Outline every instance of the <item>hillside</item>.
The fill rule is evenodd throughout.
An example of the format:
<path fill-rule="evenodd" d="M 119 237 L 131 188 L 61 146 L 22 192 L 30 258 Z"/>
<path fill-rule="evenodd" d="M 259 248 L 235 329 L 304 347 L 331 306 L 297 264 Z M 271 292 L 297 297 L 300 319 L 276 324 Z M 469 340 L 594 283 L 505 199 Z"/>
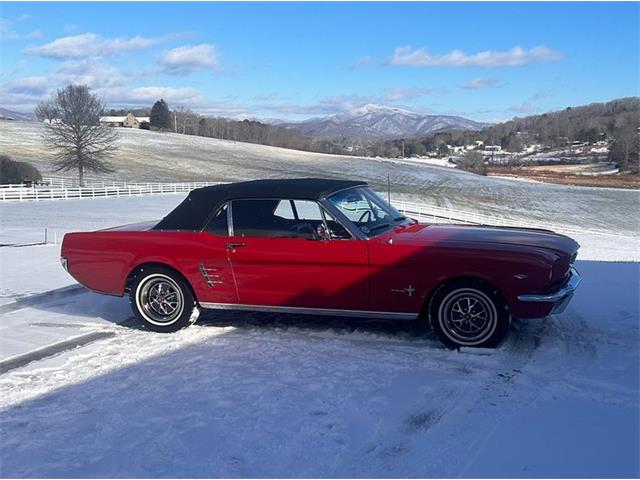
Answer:
<path fill-rule="evenodd" d="M 575 142 L 594 143 L 601 141 L 611 141 L 622 136 L 632 139 L 637 137 L 637 131 L 640 126 L 640 97 L 631 97 L 576 107 L 569 107 L 564 110 L 519 118 L 490 126 L 481 130 L 468 129 L 464 131 L 437 132 L 404 141 L 406 154 L 411 155 L 437 151 L 441 145 L 458 146 L 469 145 L 477 141 L 482 142 L 486 145 L 497 145 L 506 150 L 516 153 L 522 151 L 527 145 L 538 145 L 544 148 L 558 148 Z M 395 156 L 401 147 L 398 139 L 392 141 L 380 142 L 370 147 L 368 153 L 384 156 Z"/>
<path fill-rule="evenodd" d="M 31 113 L 23 113 L 15 111 L 0 107 L 0 119 L 5 120 L 29 121 L 35 121 L 35 115 Z"/>
<path fill-rule="evenodd" d="M 369 104 L 362 107 L 346 112 L 319 118 L 315 118 L 296 123 L 283 123 L 282 125 L 310 136 L 327 139 L 340 139 L 349 144 L 356 143 L 366 140 L 395 138 L 406 136 L 412 137 L 424 135 L 432 132 L 446 130 L 478 130 L 488 125 L 461 117 L 444 115 L 427 115 L 414 112 L 408 110 L 380 105 Z"/>
<path fill-rule="evenodd" d="M 524 182 L 479 176 L 458 170 L 421 164 L 408 160 L 377 159 L 321 154 L 192 136 L 120 128 L 120 149 L 112 161 L 116 173 L 100 178 L 134 181 L 177 181 L 195 180 L 228 181 L 263 178 L 316 176 L 334 178 L 352 178 L 366 180 L 383 192 L 388 174 L 392 184 L 392 197 L 481 212 L 516 219 L 526 218 L 538 222 L 574 225 L 587 229 L 608 229 L 620 232 L 637 233 L 637 225 L 629 221 L 629 212 L 637 209 L 637 191 L 580 188 Z M 0 151 L 18 160 L 28 161 L 39 167 L 45 176 L 55 174 L 52 168 L 52 154 L 41 142 L 39 134 L 43 126 L 37 123 L 0 121 Z"/>

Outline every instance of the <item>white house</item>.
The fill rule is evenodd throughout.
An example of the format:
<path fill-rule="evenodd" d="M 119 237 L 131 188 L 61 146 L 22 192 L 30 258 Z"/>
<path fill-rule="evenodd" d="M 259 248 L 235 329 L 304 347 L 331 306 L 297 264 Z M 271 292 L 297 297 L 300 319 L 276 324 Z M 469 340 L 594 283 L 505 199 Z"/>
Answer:
<path fill-rule="evenodd" d="M 99 120 L 101 124 L 114 127 L 136 128 L 140 128 L 140 123 L 149 123 L 150 120 L 149 117 L 136 117 L 131 113 L 129 113 L 125 116 L 102 116 Z"/>

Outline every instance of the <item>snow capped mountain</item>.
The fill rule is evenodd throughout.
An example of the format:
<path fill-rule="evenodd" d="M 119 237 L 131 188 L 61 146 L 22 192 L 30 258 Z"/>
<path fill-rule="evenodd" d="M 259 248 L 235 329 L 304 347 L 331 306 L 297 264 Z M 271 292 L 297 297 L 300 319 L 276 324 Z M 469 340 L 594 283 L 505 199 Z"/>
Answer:
<path fill-rule="evenodd" d="M 359 139 L 380 139 L 404 137 L 416 137 L 440 130 L 478 130 L 488 125 L 461 117 L 444 115 L 426 115 L 399 108 L 372 104 L 368 104 L 353 110 L 325 117 L 314 118 L 297 123 L 288 123 L 283 125 L 297 130 L 305 134 L 318 137 L 329 138 L 347 137 Z"/>

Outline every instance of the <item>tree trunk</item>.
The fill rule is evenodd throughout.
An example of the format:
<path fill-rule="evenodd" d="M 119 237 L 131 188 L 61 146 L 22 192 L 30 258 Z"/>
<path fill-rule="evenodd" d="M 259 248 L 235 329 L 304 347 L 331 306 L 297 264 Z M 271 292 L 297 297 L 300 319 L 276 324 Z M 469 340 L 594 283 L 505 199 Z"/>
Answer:
<path fill-rule="evenodd" d="M 79 179 L 79 185 L 80 187 L 84 187 L 83 169 L 83 165 L 81 164 L 80 163 L 78 167 Z"/>

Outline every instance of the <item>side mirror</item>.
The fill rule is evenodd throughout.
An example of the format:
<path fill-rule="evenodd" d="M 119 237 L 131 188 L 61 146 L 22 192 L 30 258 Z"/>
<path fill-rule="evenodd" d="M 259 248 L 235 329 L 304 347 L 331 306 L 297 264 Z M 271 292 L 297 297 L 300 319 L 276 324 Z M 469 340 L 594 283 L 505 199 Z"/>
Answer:
<path fill-rule="evenodd" d="M 330 240 L 330 234 L 324 223 L 321 223 L 317 225 L 316 229 L 316 233 L 318 240 L 327 241 L 325 240 Z"/>

